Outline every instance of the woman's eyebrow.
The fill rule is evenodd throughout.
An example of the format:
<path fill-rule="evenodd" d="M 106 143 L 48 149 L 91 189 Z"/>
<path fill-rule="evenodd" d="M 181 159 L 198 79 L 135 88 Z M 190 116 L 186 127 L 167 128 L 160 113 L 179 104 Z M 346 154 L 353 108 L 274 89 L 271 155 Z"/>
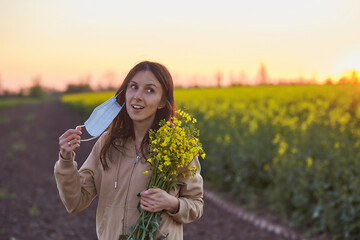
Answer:
<path fill-rule="evenodd" d="M 146 84 L 145 86 L 150 87 L 151 86 L 157 88 L 156 84 L 152 83 L 148 83 L 150 84 Z M 139 85 L 138 84 L 136 81 L 132 80 L 129 82 L 132 83 Z"/>
<path fill-rule="evenodd" d="M 156 88 L 158 87 L 154 84 L 146 84 L 146 86 L 152 86 Z"/>

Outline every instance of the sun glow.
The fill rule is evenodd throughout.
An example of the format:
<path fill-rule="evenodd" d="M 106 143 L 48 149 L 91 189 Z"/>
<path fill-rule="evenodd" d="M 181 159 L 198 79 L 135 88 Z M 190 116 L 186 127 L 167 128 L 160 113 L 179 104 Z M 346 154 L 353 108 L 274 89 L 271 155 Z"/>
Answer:
<path fill-rule="evenodd" d="M 229 0 L 214 2 L 204 0 L 175 2 L 162 0 L 151 2 L 143 0 L 137 1 L 92 1 L 91 5 L 86 0 L 74 1 L 54 1 L 38 0 L 36 5 L 24 0 L 20 8 L 18 1 L 1 1 L 0 8 L 0 92 L 6 89 L 13 90 L 30 87 L 35 79 L 41 79 L 42 86 L 65 89 L 68 83 L 77 83 L 88 79 L 93 86 L 108 85 L 111 81 L 102 77 L 111 71 L 118 76 L 113 82 L 121 82 L 122 78 L 132 66 L 143 60 L 150 60 L 162 63 L 168 67 L 179 85 L 191 84 L 201 86 L 217 84 L 217 75 L 221 75 L 223 81 L 218 81 L 225 85 L 233 80 L 251 84 L 256 82 L 259 75 L 259 62 L 266 64 L 267 78 L 277 80 L 308 79 L 313 82 L 322 80 L 327 76 L 337 80 L 348 71 L 355 70 L 360 71 L 360 32 L 356 23 L 360 22 L 360 16 L 357 11 L 360 7 L 360 0 L 306 0 L 293 2 L 284 0 L 268 1 L 241 1 Z"/>
<path fill-rule="evenodd" d="M 360 72 L 360 50 L 359 50 L 351 53 L 344 57 L 342 61 L 341 60 L 338 69 L 341 73 L 342 75 L 344 72 L 351 71 L 355 71 Z"/>

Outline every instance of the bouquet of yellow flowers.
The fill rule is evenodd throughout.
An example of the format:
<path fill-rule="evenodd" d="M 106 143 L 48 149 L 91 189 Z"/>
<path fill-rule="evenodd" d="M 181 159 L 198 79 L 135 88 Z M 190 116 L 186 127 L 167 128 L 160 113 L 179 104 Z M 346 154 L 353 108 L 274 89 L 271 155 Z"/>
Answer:
<path fill-rule="evenodd" d="M 178 118 L 174 117 L 169 121 L 164 120 L 160 122 L 160 128 L 156 131 L 150 130 L 149 134 L 150 140 L 150 153 L 147 161 L 151 164 L 150 171 L 152 171 L 149 183 L 147 188 L 160 188 L 168 193 L 179 184 L 185 184 L 178 182 L 178 176 L 189 177 L 193 177 L 197 171 L 196 166 L 189 167 L 194 158 L 200 156 L 205 159 L 205 153 L 198 138 L 199 131 L 189 124 L 196 123 L 196 119 L 191 116 L 182 110 L 177 110 Z M 141 210 L 139 206 L 139 216 L 135 226 L 131 229 L 131 233 L 127 237 L 128 240 L 137 240 L 154 239 L 155 232 L 159 228 L 162 211 L 153 213 Z M 145 171 L 144 174 L 149 174 L 149 171 Z"/>

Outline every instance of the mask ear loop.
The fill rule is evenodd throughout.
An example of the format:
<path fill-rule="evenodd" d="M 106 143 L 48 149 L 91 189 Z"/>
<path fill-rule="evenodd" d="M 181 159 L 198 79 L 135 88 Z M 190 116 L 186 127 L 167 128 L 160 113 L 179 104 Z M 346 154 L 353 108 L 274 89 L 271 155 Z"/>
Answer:
<path fill-rule="evenodd" d="M 87 139 L 80 139 L 80 142 L 85 142 L 98 138 L 100 135 L 101 137 L 101 133 L 99 136 L 92 137 Z M 116 99 L 118 95 L 123 91 L 121 90 L 116 96 L 115 94 L 115 99 Z M 79 125 L 76 127 L 85 127 L 85 125 Z M 122 108 L 125 104 L 124 102 L 123 105 L 121 106 Z"/>
<path fill-rule="evenodd" d="M 97 138 L 100 136 L 94 136 L 96 137 L 92 137 L 87 139 L 80 139 L 80 142 L 84 142 L 92 140 Z M 85 127 L 85 125 L 78 125 L 80 126 L 76 126 L 79 127 Z"/>
<path fill-rule="evenodd" d="M 116 93 L 115 98 L 119 97 L 117 96 L 124 90 L 121 90 L 117 95 Z"/>

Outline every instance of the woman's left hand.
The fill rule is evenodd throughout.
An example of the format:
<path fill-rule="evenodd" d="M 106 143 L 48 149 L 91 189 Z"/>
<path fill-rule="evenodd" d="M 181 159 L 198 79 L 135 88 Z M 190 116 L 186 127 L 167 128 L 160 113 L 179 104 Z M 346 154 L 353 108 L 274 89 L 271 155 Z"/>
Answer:
<path fill-rule="evenodd" d="M 144 210 L 150 212 L 158 212 L 164 210 L 166 210 L 172 213 L 174 213 L 178 210 L 179 204 L 179 199 L 169 194 L 165 191 L 161 189 L 155 188 L 157 189 L 151 189 L 141 192 L 140 206 L 142 210 Z"/>

